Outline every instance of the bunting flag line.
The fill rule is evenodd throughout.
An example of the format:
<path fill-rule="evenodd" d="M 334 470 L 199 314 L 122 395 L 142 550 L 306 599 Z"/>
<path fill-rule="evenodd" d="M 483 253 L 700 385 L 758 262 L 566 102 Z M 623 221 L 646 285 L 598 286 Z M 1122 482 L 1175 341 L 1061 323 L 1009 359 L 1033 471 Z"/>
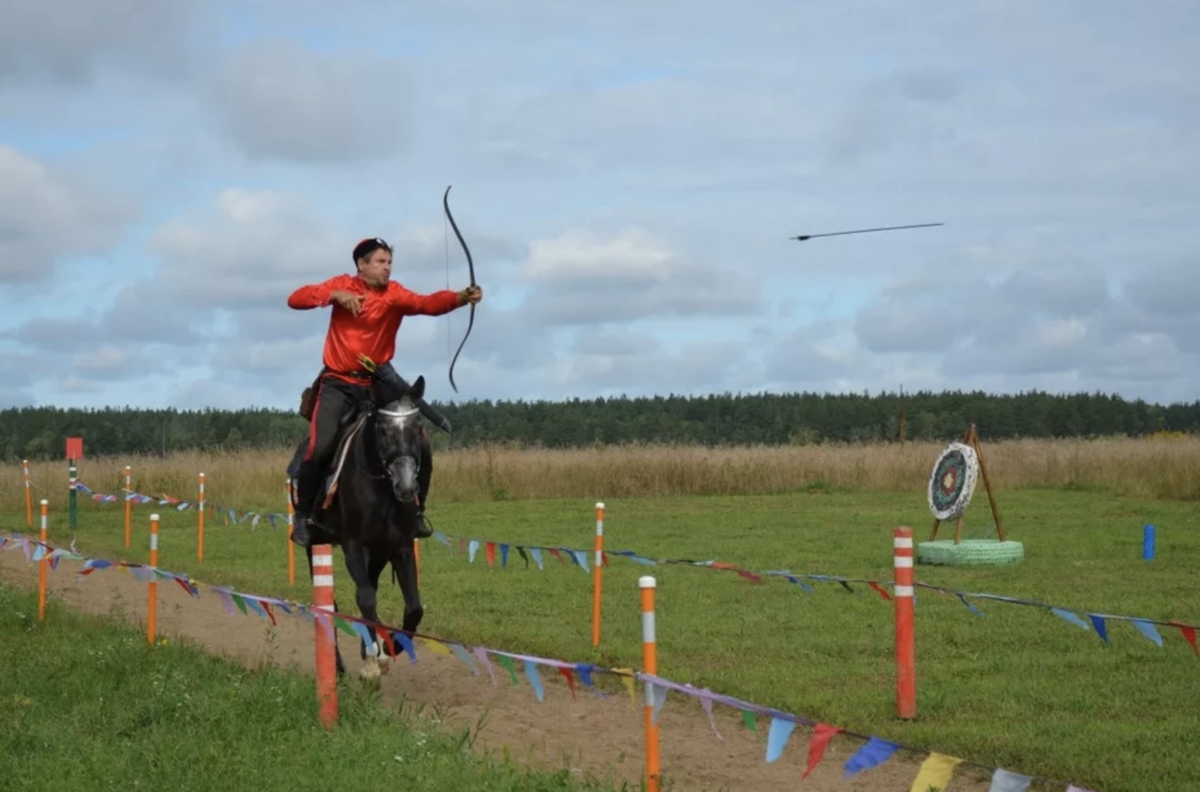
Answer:
<path fill-rule="evenodd" d="M 973 598 L 1042 609 L 1086 631 L 1093 629 L 1105 645 L 1112 646 L 1107 630 L 1109 620 L 1128 622 L 1145 638 L 1161 648 L 1165 644 L 1157 627 L 1172 627 L 1178 630 L 1195 655 L 1200 657 L 1197 635 L 1200 626 L 1178 621 L 1084 611 L 1091 625 L 1081 619 L 1073 609 L 1026 599 L 984 593 L 957 591 L 916 581 L 915 586 L 946 596 L 956 596 L 972 614 L 983 618 L 986 614 L 967 599 Z M 836 583 L 852 594 L 859 594 L 851 584 L 867 585 L 886 601 L 893 599 L 888 590 L 895 582 L 810 573 L 794 573 L 789 570 L 752 571 L 718 559 L 700 560 L 652 557 L 630 550 L 603 550 L 600 559 L 606 569 L 609 565 L 609 555 L 615 555 L 645 566 L 673 565 L 735 572 L 737 576 L 755 583 L 762 583 L 767 578 L 783 578 L 811 595 L 815 591 L 808 581 Z M 456 537 L 435 530 L 433 538 L 454 551 L 456 541 L 460 552 L 473 564 L 481 546 L 489 568 L 496 565 L 498 552 L 500 568 L 508 568 L 511 549 L 515 550 L 528 569 L 531 560 L 544 572 L 545 566 L 543 553 L 549 554 L 563 565 L 572 564 L 590 575 L 589 559 L 595 551 L 558 546 L 540 546 L 465 537 Z M 125 497 L 95 492 L 77 478 L 76 488 L 92 495 L 93 501 L 105 503 L 126 500 L 174 507 L 178 511 L 196 510 L 199 504 L 167 495 L 151 496 L 127 490 Z M 221 517 L 225 525 L 250 523 L 254 530 L 265 516 L 273 529 L 287 524 L 287 517 L 280 513 L 261 513 L 206 503 L 207 513 L 214 517 Z"/>
<path fill-rule="evenodd" d="M 958 591 L 916 581 L 915 586 L 946 596 L 956 596 L 972 614 L 983 618 L 986 614 L 967 599 L 973 598 L 1042 609 L 1086 631 L 1093 629 L 1104 645 L 1112 646 L 1107 629 L 1109 620 L 1128 622 L 1145 638 L 1161 648 L 1165 644 L 1157 627 L 1172 627 L 1178 630 L 1195 655 L 1200 657 L 1197 635 L 1200 626 L 1177 621 L 1084 611 L 1089 622 L 1082 621 L 1075 609 L 1015 597 Z M 609 555 L 615 555 L 645 566 L 672 565 L 730 571 L 753 583 L 762 583 L 768 577 L 783 578 L 811 595 L 815 591 L 808 581 L 836 583 L 852 594 L 859 594 L 851 584 L 866 585 L 888 602 L 893 598 L 888 590 L 895 582 L 809 573 L 793 573 L 788 570 L 752 571 L 727 562 L 670 558 L 654 558 L 629 550 L 603 550 L 600 559 L 606 569 L 609 565 Z M 515 549 L 528 568 L 531 558 L 542 572 L 545 568 L 543 553 L 547 553 L 564 565 L 568 557 L 572 564 L 590 574 L 588 560 L 595 551 L 556 546 L 538 546 L 464 537 L 452 537 L 440 531 L 434 531 L 434 538 L 454 551 L 454 539 L 472 564 L 481 546 L 489 567 L 496 565 L 498 550 L 501 569 L 508 567 L 510 550 Z M 91 495 L 94 501 L 104 503 L 126 500 L 174 507 L 179 511 L 196 510 L 199 504 L 167 495 L 151 496 L 123 489 L 124 497 L 93 491 L 77 478 L 75 487 Z M 214 517 L 221 516 L 225 525 L 250 523 L 255 530 L 264 516 L 273 529 L 287 524 L 287 515 L 271 512 L 261 513 L 206 503 L 207 513 Z"/>
<path fill-rule="evenodd" d="M 594 674 L 612 675 L 623 680 L 633 709 L 636 703 L 635 681 L 651 686 L 654 704 L 653 717 L 657 722 L 670 691 L 700 700 L 716 736 L 721 739 L 712 716 L 713 703 L 741 711 L 744 725 L 757 735 L 757 716 L 770 717 L 766 749 L 766 762 L 775 762 L 784 752 L 797 724 L 812 728 L 804 778 L 820 763 L 832 738 L 839 734 L 865 742 L 843 765 L 844 780 L 884 763 L 900 750 L 925 756 L 909 792 L 924 792 L 931 784 L 946 787 L 959 764 L 993 771 L 990 792 L 1025 792 L 1034 781 L 1055 785 L 1069 792 L 1093 792 L 1065 782 L 1025 775 L 826 724 L 822 722 L 633 669 L 619 669 L 476 646 L 398 628 L 345 613 L 312 608 L 301 603 L 236 591 L 230 587 L 199 583 L 186 575 L 126 562 L 87 558 L 72 550 L 59 549 L 13 531 L 9 536 L 0 536 L 0 551 L 22 549 L 29 562 L 48 557 L 55 570 L 61 560 L 83 561 L 80 578 L 101 569 L 128 569 L 139 580 L 165 579 L 177 581 L 192 597 L 199 598 L 201 586 L 217 594 L 227 615 L 254 613 L 277 624 L 272 606 L 287 614 L 321 624 L 329 631 L 339 630 L 353 637 L 371 642 L 369 627 L 375 630 L 390 655 L 408 654 L 411 664 L 417 663 L 417 646 L 457 659 L 480 677 L 478 661 L 487 669 L 492 685 L 498 684 L 491 666 L 492 658 L 509 673 L 513 685 L 519 687 L 518 662 L 538 701 L 544 703 L 546 694 L 539 668 L 551 669 L 564 678 L 572 698 L 576 698 L 575 678 L 600 697 L 605 696 L 595 685 Z"/>
<path fill-rule="evenodd" d="M 130 501 L 136 504 L 152 504 L 160 506 L 171 506 L 177 511 L 196 511 L 199 507 L 198 502 L 183 499 L 165 494 L 149 495 L 122 488 L 123 495 L 118 495 L 94 491 L 80 480 L 76 479 L 75 486 L 77 490 L 89 494 L 94 502 L 102 504 Z M 219 505 L 206 500 L 205 507 L 206 515 L 222 519 L 224 525 L 241 524 L 250 522 L 252 528 L 256 528 L 264 518 L 274 529 L 287 525 L 287 515 L 275 512 L 260 512 Z M 280 524 L 275 524 L 278 519 Z"/>
<path fill-rule="evenodd" d="M 851 584 L 866 585 L 886 601 L 893 600 L 889 589 L 895 582 L 809 573 L 794 573 L 788 570 L 774 570 L 755 572 L 715 560 L 657 559 L 628 550 L 604 550 L 601 556 L 603 565 L 608 568 L 608 555 L 622 557 L 645 566 L 674 565 L 734 571 L 741 577 L 757 583 L 769 578 L 782 578 L 811 594 L 815 591 L 806 581 L 836 583 L 852 594 L 859 594 Z M 549 553 L 565 566 L 568 558 L 585 572 L 589 572 L 588 556 L 595 552 L 558 546 L 539 546 L 465 537 L 455 537 L 435 530 L 433 538 L 454 552 L 467 555 L 468 563 L 474 563 L 482 546 L 488 567 L 495 567 L 498 551 L 501 568 L 507 568 L 510 551 L 515 550 L 529 568 L 531 559 L 544 572 L 543 553 Z M 1164 640 L 1155 625 L 1177 628 L 1199 658 L 1200 650 L 1197 645 L 1197 626 L 1175 620 L 1165 621 L 1141 617 L 1085 612 L 1100 638 L 1111 647 L 1107 632 L 1107 622 L 1113 620 L 1128 622 L 1143 636 L 1161 648 Z M 1085 630 L 1092 629 L 1071 609 L 1035 601 L 998 595 L 960 591 L 918 582 L 914 586 L 946 596 L 955 596 L 976 616 L 983 617 L 987 615 L 967 599 L 974 598 L 1043 609 Z"/>

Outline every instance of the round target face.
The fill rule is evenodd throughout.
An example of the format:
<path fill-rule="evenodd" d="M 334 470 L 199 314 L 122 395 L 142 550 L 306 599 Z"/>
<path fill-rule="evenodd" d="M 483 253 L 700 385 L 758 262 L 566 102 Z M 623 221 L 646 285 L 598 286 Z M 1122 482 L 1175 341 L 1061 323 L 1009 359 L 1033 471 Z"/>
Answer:
<path fill-rule="evenodd" d="M 956 518 L 965 510 L 972 496 L 978 470 L 978 460 L 973 448 L 960 443 L 951 443 L 944 451 L 935 463 L 929 482 L 928 500 L 931 511 L 935 517 L 941 520 Z"/>

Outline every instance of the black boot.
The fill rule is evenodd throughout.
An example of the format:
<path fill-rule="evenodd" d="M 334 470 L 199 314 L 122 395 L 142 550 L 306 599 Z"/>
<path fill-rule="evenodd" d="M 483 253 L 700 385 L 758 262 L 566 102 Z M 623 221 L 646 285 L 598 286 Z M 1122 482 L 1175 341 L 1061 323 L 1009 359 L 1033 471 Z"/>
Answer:
<path fill-rule="evenodd" d="M 308 530 L 309 517 L 298 511 L 294 513 L 292 534 L 291 541 L 301 547 L 309 547 L 311 544 L 311 537 Z"/>
<path fill-rule="evenodd" d="M 424 507 L 418 509 L 414 517 L 415 531 L 415 538 L 422 539 L 432 537 L 433 531 L 427 525 L 425 520 Z"/>

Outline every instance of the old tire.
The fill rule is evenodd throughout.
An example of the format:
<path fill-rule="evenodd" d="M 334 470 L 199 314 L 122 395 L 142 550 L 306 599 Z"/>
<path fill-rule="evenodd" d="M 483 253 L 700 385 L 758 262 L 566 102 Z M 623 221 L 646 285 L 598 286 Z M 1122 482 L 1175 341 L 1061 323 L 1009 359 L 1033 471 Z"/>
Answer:
<path fill-rule="evenodd" d="M 1021 542 L 1009 540 L 1003 541 L 992 539 L 964 539 L 956 545 L 952 538 L 918 543 L 917 563 L 935 565 L 990 566 L 1021 563 L 1024 558 L 1024 548 Z"/>

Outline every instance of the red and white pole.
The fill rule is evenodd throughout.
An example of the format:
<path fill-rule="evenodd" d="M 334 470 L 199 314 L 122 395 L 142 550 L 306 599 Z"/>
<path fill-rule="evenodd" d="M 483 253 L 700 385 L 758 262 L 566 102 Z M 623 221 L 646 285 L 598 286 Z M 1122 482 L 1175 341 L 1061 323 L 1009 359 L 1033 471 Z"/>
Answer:
<path fill-rule="evenodd" d="M 197 537 L 197 562 L 203 562 L 204 544 L 205 516 L 206 502 L 205 491 L 206 477 L 205 473 L 201 472 L 198 478 L 198 514 Z"/>
<path fill-rule="evenodd" d="M 32 495 L 31 486 L 31 478 L 29 464 L 28 460 L 22 460 L 22 471 L 24 487 L 27 516 L 27 525 L 31 530 L 34 524 L 33 521 Z"/>
<path fill-rule="evenodd" d="M 598 647 L 600 642 L 600 635 L 602 603 L 602 576 L 604 539 L 603 534 L 604 512 L 604 502 L 597 502 L 595 506 L 596 512 L 595 545 L 593 572 L 594 585 L 593 594 L 593 624 L 592 643 L 594 647 Z"/>
<path fill-rule="evenodd" d="M 315 621 L 316 680 L 320 719 L 325 729 L 332 729 L 338 717 L 335 636 L 329 635 L 320 620 Z M 334 609 L 334 590 L 332 545 L 325 544 L 312 546 L 313 607 L 331 613 Z"/>
<path fill-rule="evenodd" d="M 149 565 L 154 574 L 148 586 L 149 592 L 147 626 L 149 644 L 153 646 L 155 641 L 157 617 L 157 578 L 158 556 L 159 514 L 150 514 L 150 542 Z"/>
<path fill-rule="evenodd" d="M 914 558 L 913 533 L 911 528 L 902 526 L 894 528 L 894 592 L 895 614 L 895 651 L 898 718 L 913 720 L 916 716 L 915 629 L 914 622 Z"/>
<path fill-rule="evenodd" d="M 653 576 L 641 576 L 638 582 L 641 600 L 643 643 L 643 669 L 646 674 L 657 675 L 656 664 L 656 629 L 655 606 L 656 580 Z M 646 792 L 660 792 L 660 752 L 658 726 L 654 722 L 654 688 L 651 683 L 645 682 L 644 722 L 646 746 Z"/>

